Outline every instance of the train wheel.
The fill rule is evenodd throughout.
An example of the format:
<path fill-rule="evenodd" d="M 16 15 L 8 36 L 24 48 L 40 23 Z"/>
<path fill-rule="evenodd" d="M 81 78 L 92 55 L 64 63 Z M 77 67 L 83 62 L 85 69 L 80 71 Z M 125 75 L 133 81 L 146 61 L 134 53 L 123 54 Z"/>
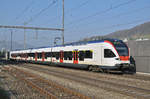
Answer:
<path fill-rule="evenodd" d="M 103 69 L 103 73 L 109 73 L 109 70 L 105 69 Z"/>
<path fill-rule="evenodd" d="M 98 66 L 89 66 L 89 71 L 97 72 L 101 70 L 102 69 L 98 68 Z"/>
<path fill-rule="evenodd" d="M 94 70 L 93 69 L 93 66 L 89 66 L 88 69 L 90 71 Z"/>

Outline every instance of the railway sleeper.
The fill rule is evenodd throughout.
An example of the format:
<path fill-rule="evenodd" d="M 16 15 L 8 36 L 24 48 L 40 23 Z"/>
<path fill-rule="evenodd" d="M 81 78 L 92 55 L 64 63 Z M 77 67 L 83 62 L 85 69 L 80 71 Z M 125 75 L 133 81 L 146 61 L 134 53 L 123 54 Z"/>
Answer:
<path fill-rule="evenodd" d="M 103 69 L 99 68 L 99 66 L 89 66 L 88 69 L 89 71 L 98 72 L 104 72 Z"/>

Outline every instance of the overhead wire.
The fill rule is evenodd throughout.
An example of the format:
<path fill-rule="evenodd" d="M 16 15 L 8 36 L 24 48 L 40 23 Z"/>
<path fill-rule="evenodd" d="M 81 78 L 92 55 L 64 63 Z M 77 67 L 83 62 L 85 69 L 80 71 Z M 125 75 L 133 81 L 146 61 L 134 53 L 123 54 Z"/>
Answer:
<path fill-rule="evenodd" d="M 40 24 L 38 25 L 49 25 L 50 22 L 51 24 L 57 20 L 58 18 L 61 19 L 61 16 L 60 15 L 56 15 L 60 13 L 57 13 L 55 16 L 51 17 L 49 17 L 49 19 L 44 21 Z M 60 9 L 58 7 L 58 5 L 60 3 L 57 3 L 56 7 L 55 5 L 56 10 Z M 56 12 L 57 12 L 58 11 L 56 11 Z M 47 14 L 47 16 L 48 16 L 48 15 Z"/>
<path fill-rule="evenodd" d="M 141 22 L 149 20 L 150 22 L 150 16 L 147 18 L 146 18 L 135 20 L 130 22 L 117 24 L 112 25 L 103 27 L 99 28 L 101 27 L 97 28 L 101 30 L 107 30 L 105 29 L 109 30 L 108 29 L 122 26 L 129 25 Z"/>
<path fill-rule="evenodd" d="M 68 16 L 69 14 L 67 13 L 70 13 L 71 11 L 71 13 L 76 10 L 78 10 L 78 8 L 80 8 L 84 6 L 90 2 L 88 1 L 92 1 L 91 0 L 87 0 L 81 3 L 77 6 L 71 9 L 72 10 L 65 11 L 65 18 L 67 14 Z M 47 21 L 53 21 L 58 18 L 62 16 L 59 16 L 61 15 L 54 17 Z M 45 24 L 44 22 L 43 24 Z"/>
<path fill-rule="evenodd" d="M 35 0 L 32 0 L 24 9 L 15 19 L 16 20 L 20 19 L 32 6 L 35 2 L 33 1 Z"/>
<path fill-rule="evenodd" d="M 135 20 L 131 22 L 124 23 L 118 24 L 113 25 L 100 28 L 98 29 L 107 29 L 121 26 L 133 24 L 138 23 L 144 21 L 150 20 L 150 18 L 143 18 L 145 19 L 141 19 Z"/>
<path fill-rule="evenodd" d="M 24 25 L 28 24 L 36 19 L 44 12 L 52 6 L 57 2 L 59 1 L 57 0 L 53 0 L 52 3 L 51 3 L 45 8 L 41 9 L 38 13 L 33 16 L 27 21 L 23 23 Z"/>
<path fill-rule="evenodd" d="M 126 15 L 128 15 L 139 12 L 139 11 L 143 11 L 145 9 L 150 8 L 150 6 L 146 6 L 138 9 L 133 10 L 129 10 L 131 11 L 121 13 L 117 15 L 111 16 L 110 15 L 107 19 L 108 21 L 108 18 L 112 18 L 110 19 L 115 18 L 116 18 Z M 89 25 L 95 22 L 95 21 L 99 21 L 97 19 L 94 21 L 86 23 L 86 25 Z M 69 28 L 74 26 L 72 25 L 70 25 Z M 84 22 L 84 24 L 85 24 L 85 23 Z"/>
<path fill-rule="evenodd" d="M 127 5 L 136 1 L 138 0 L 131 0 L 123 3 L 117 4 L 119 5 L 111 6 L 112 7 L 105 9 L 107 10 L 101 11 L 99 11 L 91 15 L 89 15 L 85 17 L 75 20 L 67 24 L 67 25 L 71 25 L 72 24 L 81 22 L 88 19 L 99 15 L 104 14 L 110 11 L 123 6 Z"/>
<path fill-rule="evenodd" d="M 92 0 L 87 0 L 81 3 L 77 6 L 73 8 L 72 9 L 67 11 L 67 12 L 71 12 L 77 10 L 82 7 L 89 3 L 89 1 L 90 1 Z"/>

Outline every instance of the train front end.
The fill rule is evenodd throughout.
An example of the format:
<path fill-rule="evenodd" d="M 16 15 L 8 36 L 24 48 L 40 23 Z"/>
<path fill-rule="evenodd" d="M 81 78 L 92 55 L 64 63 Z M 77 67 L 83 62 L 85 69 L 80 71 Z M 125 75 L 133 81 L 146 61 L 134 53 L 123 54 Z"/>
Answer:
<path fill-rule="evenodd" d="M 131 64 L 130 59 L 130 54 L 128 46 L 121 40 L 108 40 L 105 42 L 109 42 L 113 47 L 116 55 L 117 56 L 113 58 L 115 58 L 115 67 L 118 68 L 116 69 L 124 72 L 127 71 L 131 71 L 135 70 L 135 65 Z"/>

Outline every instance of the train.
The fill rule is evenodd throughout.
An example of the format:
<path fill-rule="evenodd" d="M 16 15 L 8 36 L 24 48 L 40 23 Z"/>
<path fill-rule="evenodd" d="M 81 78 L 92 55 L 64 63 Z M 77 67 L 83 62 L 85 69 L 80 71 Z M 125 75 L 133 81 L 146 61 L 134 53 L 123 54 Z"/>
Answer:
<path fill-rule="evenodd" d="M 51 47 L 33 48 L 24 50 L 20 50 L 10 51 L 10 56 L 9 56 L 11 60 L 20 61 L 30 62 L 39 63 L 52 64 L 60 66 L 70 67 L 83 69 L 87 69 L 91 71 L 119 71 L 123 72 L 127 70 L 130 70 L 136 67 L 130 62 L 130 51 L 128 47 L 122 40 L 114 39 L 102 39 L 104 40 L 91 41 L 83 42 L 73 43 L 62 45 L 55 46 Z"/>

